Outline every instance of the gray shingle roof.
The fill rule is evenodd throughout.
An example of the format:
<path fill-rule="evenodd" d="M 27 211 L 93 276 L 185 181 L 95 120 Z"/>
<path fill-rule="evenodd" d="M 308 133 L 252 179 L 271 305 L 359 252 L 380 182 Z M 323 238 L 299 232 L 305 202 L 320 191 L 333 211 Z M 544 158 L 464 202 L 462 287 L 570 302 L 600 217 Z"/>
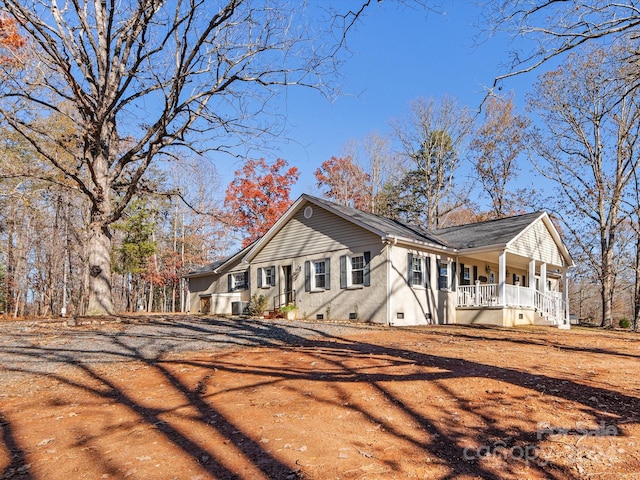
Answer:
<path fill-rule="evenodd" d="M 234 255 L 218 260 L 214 262 L 203 267 L 192 270 L 187 273 L 185 277 L 197 276 L 206 274 L 211 273 L 217 268 L 223 264 L 235 255 Z"/>
<path fill-rule="evenodd" d="M 494 245 L 501 245 L 506 244 L 512 240 L 535 220 L 541 216 L 544 212 L 536 212 L 516 216 L 457 226 L 437 230 L 433 233 L 449 245 L 459 249 L 484 247 Z"/>
<path fill-rule="evenodd" d="M 494 245 L 503 245 L 514 239 L 517 235 L 543 214 L 543 212 L 538 212 L 451 227 L 432 231 L 428 231 L 420 226 L 404 224 L 398 221 L 368 213 L 349 207 L 337 204 L 330 201 L 304 194 L 304 196 L 314 202 L 339 212 L 343 215 L 354 219 L 376 231 L 383 232 L 388 235 L 401 237 L 422 242 L 427 242 L 446 247 L 459 249 L 483 247 Z"/>
<path fill-rule="evenodd" d="M 331 210 L 338 212 L 344 216 L 352 219 L 374 230 L 390 236 L 395 236 L 417 241 L 430 243 L 446 247 L 448 245 L 432 233 L 418 226 L 409 226 L 395 220 L 379 216 L 339 204 L 320 198 L 305 194 L 304 196 L 313 202 L 323 206 Z"/>
<path fill-rule="evenodd" d="M 360 225 L 384 236 L 397 237 L 411 242 L 426 243 L 447 248 L 463 249 L 485 247 L 496 245 L 505 245 L 513 239 L 544 213 L 537 212 L 499 219 L 451 227 L 432 231 L 428 231 L 420 226 L 402 224 L 398 221 L 369 213 L 306 194 L 302 194 L 302 198 L 338 214 Z M 235 254 L 212 263 L 202 268 L 191 271 L 184 277 L 193 277 L 207 275 L 235 258 L 243 255 L 254 246 L 255 242 Z"/>

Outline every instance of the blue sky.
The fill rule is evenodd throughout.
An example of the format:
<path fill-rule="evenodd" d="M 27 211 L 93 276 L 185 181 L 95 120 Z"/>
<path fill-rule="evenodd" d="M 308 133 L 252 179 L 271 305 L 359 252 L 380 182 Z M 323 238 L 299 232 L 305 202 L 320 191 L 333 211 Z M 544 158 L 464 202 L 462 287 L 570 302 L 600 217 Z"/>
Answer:
<path fill-rule="evenodd" d="M 457 98 L 460 103 L 474 109 L 478 108 L 495 77 L 506 72 L 506 64 L 513 46 L 507 36 L 493 37 L 478 45 L 476 39 L 481 11 L 471 1 L 446 1 L 440 12 L 430 12 L 420 9 L 398 7 L 395 2 L 375 2 L 349 38 L 350 56 L 343 65 L 343 94 L 332 103 L 315 91 L 294 88 L 287 92 L 288 139 L 273 143 L 277 151 L 260 154 L 272 162 L 278 156 L 299 167 L 302 175 L 290 194 L 293 200 L 303 193 L 317 193 L 313 171 L 332 156 L 340 156 L 347 141 L 361 138 L 370 132 L 390 133 L 389 120 L 405 116 L 411 101 L 419 97 L 438 99 L 445 95 Z M 515 93 L 516 101 L 522 111 L 526 94 L 541 71 L 505 80 L 502 91 Z M 223 177 L 222 183 L 226 186 L 239 164 L 228 165 L 228 160 L 218 163 L 218 171 Z"/>

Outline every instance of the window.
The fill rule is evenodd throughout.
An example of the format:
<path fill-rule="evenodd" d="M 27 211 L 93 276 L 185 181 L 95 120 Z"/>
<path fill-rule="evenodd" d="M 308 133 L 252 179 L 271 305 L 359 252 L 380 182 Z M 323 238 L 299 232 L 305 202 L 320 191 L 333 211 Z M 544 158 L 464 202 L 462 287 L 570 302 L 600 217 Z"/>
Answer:
<path fill-rule="evenodd" d="M 459 285 L 466 286 L 471 285 L 472 280 L 471 267 L 462 263 L 459 263 Z M 454 268 L 454 273 L 452 274 L 452 278 L 455 283 L 455 279 L 456 281 L 455 274 L 455 270 L 456 264 L 452 262 L 452 268 Z M 476 271 L 476 267 L 474 267 L 474 275 Z M 456 288 L 455 284 L 452 288 Z"/>
<path fill-rule="evenodd" d="M 470 282 L 470 267 L 464 267 L 463 270 L 463 280 Z"/>
<path fill-rule="evenodd" d="M 248 289 L 249 285 L 249 275 L 248 277 L 249 271 L 234 273 L 228 275 L 228 291 L 230 292 L 238 290 L 243 290 Z"/>
<path fill-rule="evenodd" d="M 315 261 L 314 264 L 314 282 L 316 288 L 325 288 L 326 265 L 325 261 Z"/>
<path fill-rule="evenodd" d="M 423 285 L 423 265 L 422 258 L 418 257 L 414 257 L 412 260 L 411 285 Z"/>
<path fill-rule="evenodd" d="M 449 264 L 445 262 L 441 262 L 439 265 L 439 290 L 445 290 L 449 288 Z"/>
<path fill-rule="evenodd" d="M 268 288 L 276 285 L 275 270 L 275 266 L 270 266 L 272 267 L 260 268 L 257 269 L 257 274 L 258 288 Z"/>
<path fill-rule="evenodd" d="M 358 287 L 370 285 L 370 252 L 367 251 L 362 254 L 351 255 L 351 256 L 344 255 L 340 257 L 340 288 Z"/>
<path fill-rule="evenodd" d="M 321 260 L 305 261 L 305 291 L 330 290 L 330 258 L 326 258 Z"/>
<path fill-rule="evenodd" d="M 364 258 L 363 254 L 358 256 L 351 256 L 351 285 L 364 285 Z"/>
<path fill-rule="evenodd" d="M 408 283 L 412 286 L 429 286 L 431 281 L 430 276 L 431 269 L 430 256 L 423 257 L 415 255 L 412 253 L 408 253 Z"/>

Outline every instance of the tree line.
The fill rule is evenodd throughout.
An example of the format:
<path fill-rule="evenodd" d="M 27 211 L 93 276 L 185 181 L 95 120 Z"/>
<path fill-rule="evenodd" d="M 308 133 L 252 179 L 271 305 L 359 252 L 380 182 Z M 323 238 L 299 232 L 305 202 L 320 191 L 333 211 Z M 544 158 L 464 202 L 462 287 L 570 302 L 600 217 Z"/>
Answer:
<path fill-rule="evenodd" d="M 245 158 L 229 186 L 217 185 L 215 170 L 204 159 L 220 152 L 238 157 L 239 146 L 275 134 L 280 119 L 270 102 L 283 87 L 312 88 L 331 96 L 349 31 L 376 2 L 362 1 L 328 7 L 310 16 L 306 4 L 294 9 L 285 0 L 267 5 L 243 0 L 219 1 L 215 10 L 201 2 L 167 4 L 156 0 L 120 4 L 110 0 L 71 3 L 60 9 L 40 1 L 0 1 L 0 118 L 2 131 L 0 165 L 1 310 L 11 315 L 98 314 L 137 310 L 178 311 L 186 303 L 181 275 L 259 237 L 290 204 L 289 192 L 300 173 L 284 159 Z M 371 134 L 319 165 L 315 173 L 319 193 L 336 201 L 431 229 L 543 208 L 552 212 L 579 266 L 572 275 L 572 310 L 610 327 L 616 317 L 628 314 L 640 325 L 640 196 L 637 176 L 638 152 L 637 12 L 632 4 L 600 2 L 509 2 L 485 1 L 486 31 L 502 29 L 533 38 L 541 48 L 516 56 L 508 74 L 497 78 L 479 112 L 450 98 L 414 100 L 404 118 L 391 121 L 390 135 Z M 501 81 L 508 76 L 540 68 L 556 56 L 563 60 L 555 69 L 541 73 L 527 102 L 527 115 L 517 111 L 513 95 L 498 96 Z M 518 182 L 518 175 L 531 165 L 547 183 Z M 605 37 L 612 40 L 603 45 L 589 40 Z"/>

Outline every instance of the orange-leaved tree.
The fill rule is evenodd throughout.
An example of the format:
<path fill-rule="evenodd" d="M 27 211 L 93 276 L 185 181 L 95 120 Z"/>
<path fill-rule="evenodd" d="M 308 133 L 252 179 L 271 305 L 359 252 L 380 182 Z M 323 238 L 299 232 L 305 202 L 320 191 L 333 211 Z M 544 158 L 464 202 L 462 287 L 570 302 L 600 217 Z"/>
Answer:
<path fill-rule="evenodd" d="M 324 190 L 323 195 L 337 203 L 367 211 L 371 210 L 371 195 L 368 186 L 371 180 L 371 176 L 363 171 L 349 156 L 339 158 L 334 156 L 330 159 L 322 163 L 320 167 L 314 173 L 318 183 L 318 187 Z"/>
<path fill-rule="evenodd" d="M 18 61 L 20 52 L 24 47 L 26 43 L 25 38 L 19 33 L 17 24 L 15 20 L 3 14 L 0 14 L 0 65 L 5 65 L 14 66 Z"/>
<path fill-rule="evenodd" d="M 291 188 L 300 176 L 297 167 L 288 168 L 288 163 L 282 159 L 278 159 L 270 165 L 263 159 L 255 160 L 249 159 L 240 170 L 234 172 L 235 178 L 227 187 L 225 199 L 225 208 L 232 224 L 236 230 L 242 233 L 243 238 L 242 247 L 246 246 L 261 236 L 272 226 L 291 204 L 289 195 Z"/>

